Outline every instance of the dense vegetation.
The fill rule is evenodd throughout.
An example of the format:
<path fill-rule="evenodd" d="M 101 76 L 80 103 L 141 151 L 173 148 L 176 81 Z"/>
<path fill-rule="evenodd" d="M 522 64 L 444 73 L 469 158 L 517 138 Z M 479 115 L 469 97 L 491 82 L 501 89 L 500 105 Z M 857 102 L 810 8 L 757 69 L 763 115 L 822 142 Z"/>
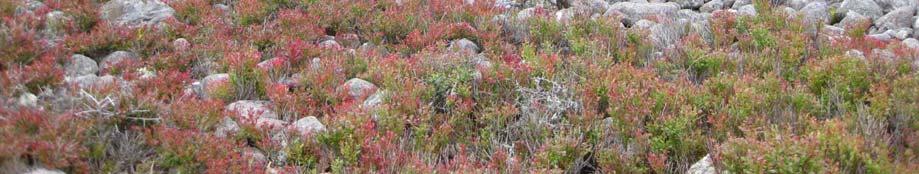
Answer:
<path fill-rule="evenodd" d="M 422 0 L 162 0 L 174 10 L 174 15 L 156 24 L 130 26 L 108 23 L 101 11 L 104 0 L 45 0 L 42 7 L 22 12 L 31 0 L 0 0 L 0 171 L 23 171 L 37 166 L 73 173 L 372 173 L 554 173 L 573 172 L 632 173 L 682 173 L 707 155 L 719 172 L 742 173 L 915 173 L 919 166 L 919 52 L 896 39 L 884 40 L 868 37 L 869 24 L 847 26 L 842 33 L 827 32 L 822 24 L 814 25 L 769 0 L 753 0 L 757 15 L 745 15 L 724 9 L 713 12 L 705 25 L 694 26 L 664 17 L 652 21 L 676 26 L 664 31 L 616 16 L 577 11 L 571 19 L 559 20 L 554 12 L 574 5 L 550 4 L 529 9 L 532 13 L 518 13 L 522 8 L 496 6 L 494 1 Z M 77 54 L 104 63 L 87 84 L 69 70 Z M 229 105 L 239 101 L 260 101 L 275 117 L 267 121 L 234 112 Z M 319 120 L 322 130 L 300 131 L 287 126 L 310 115 Z M 137 59 L 109 60 L 116 51 Z M 206 82 L 205 77 L 226 73 L 224 80 Z M 660 31 L 673 32 L 675 37 L 661 37 Z M 360 84 L 373 86 L 365 91 L 355 90 Z"/>

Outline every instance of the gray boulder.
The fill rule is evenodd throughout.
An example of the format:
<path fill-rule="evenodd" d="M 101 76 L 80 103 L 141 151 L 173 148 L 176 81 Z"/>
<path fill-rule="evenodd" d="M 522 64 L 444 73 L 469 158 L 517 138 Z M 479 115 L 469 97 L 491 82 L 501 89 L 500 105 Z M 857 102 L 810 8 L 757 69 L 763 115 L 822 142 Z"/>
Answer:
<path fill-rule="evenodd" d="M 846 14 L 851 11 L 856 12 L 860 14 L 871 18 L 872 19 L 876 19 L 884 15 L 882 8 L 876 3 L 872 0 L 844 0 L 840 6 L 837 10 L 837 12 L 842 14 Z"/>
<path fill-rule="evenodd" d="M 365 80 L 357 78 L 352 78 L 344 83 L 343 88 L 349 97 L 356 100 L 360 100 L 366 97 L 375 92 L 376 92 L 377 88 L 375 85 Z"/>
<path fill-rule="evenodd" d="M 835 25 L 838 27 L 844 28 L 855 27 L 864 23 L 868 23 L 871 22 L 871 18 L 867 16 L 861 15 L 860 13 L 852 11 L 850 11 L 846 13 L 845 18 L 844 18 L 838 23 Z"/>
<path fill-rule="evenodd" d="M 478 52 L 479 52 L 479 47 L 473 42 L 467 39 L 463 38 L 464 39 L 455 40 L 450 42 L 450 44 L 447 49 L 451 52 L 457 53 L 468 54 L 474 54 Z"/>
<path fill-rule="evenodd" d="M 20 94 L 20 96 L 18 98 L 17 103 L 19 106 L 30 107 L 37 107 L 38 105 L 38 97 L 34 94 L 26 92 L 27 93 Z"/>
<path fill-rule="evenodd" d="M 745 5 L 738 8 L 738 10 L 737 10 L 739 15 L 748 16 L 756 16 L 757 14 L 757 12 L 754 6 L 755 5 L 750 4 L 749 5 Z"/>
<path fill-rule="evenodd" d="M 58 170 L 54 170 L 42 168 L 36 168 L 30 171 L 25 173 L 26 174 L 66 174 L 65 172 Z"/>
<path fill-rule="evenodd" d="M 884 12 L 890 12 L 903 7 L 912 7 L 919 6 L 919 1 L 913 0 L 875 0 L 879 6 L 881 6 L 884 10 Z"/>
<path fill-rule="evenodd" d="M 70 84 L 82 89 L 86 89 L 102 87 L 111 85 L 115 83 L 115 77 L 110 75 L 101 76 L 101 77 L 94 74 L 85 75 L 76 77 L 68 77 L 64 79 Z"/>
<path fill-rule="evenodd" d="M 724 6 L 724 2 L 721 0 L 712 0 L 704 4 L 700 7 L 700 11 L 706 13 L 711 13 L 717 10 L 723 9 Z"/>
<path fill-rule="evenodd" d="M 883 34 L 885 34 L 889 35 L 894 38 L 901 40 L 905 39 L 909 37 L 912 32 L 913 34 L 913 29 L 909 28 L 902 28 L 898 29 L 894 29 L 885 31 Z"/>
<path fill-rule="evenodd" d="M 667 3 L 642 3 L 626 2 L 622 2 L 611 5 L 605 13 L 606 16 L 612 16 L 621 15 L 629 23 L 636 22 L 639 20 L 648 18 L 653 17 L 669 17 L 677 13 L 680 9 L 680 5 L 676 3 L 671 2 Z"/>
<path fill-rule="evenodd" d="M 908 28 L 912 26 L 915 21 L 914 21 L 913 17 L 916 12 L 915 8 L 911 6 L 907 6 L 909 7 L 904 7 L 898 8 L 879 18 L 874 22 L 875 26 L 882 30 L 898 29 L 903 28 Z"/>
<path fill-rule="evenodd" d="M 812 25 L 817 24 L 823 24 L 829 22 L 829 14 L 828 10 L 829 10 L 828 6 L 826 2 L 819 1 L 815 1 L 808 4 L 800 9 L 800 13 L 803 17 L 805 22 Z"/>
<path fill-rule="evenodd" d="M 119 64 L 126 63 L 132 61 L 136 61 L 139 59 L 136 54 L 130 52 L 124 51 L 116 51 L 112 53 L 111 53 L 105 57 L 104 57 L 100 63 L 100 68 L 104 71 L 108 71 L 113 67 Z"/>
<path fill-rule="evenodd" d="M 307 116 L 296 121 L 289 126 L 289 129 L 291 129 L 301 134 L 302 135 L 304 135 L 317 132 L 324 131 L 326 130 L 326 128 L 316 117 L 312 116 Z"/>
<path fill-rule="evenodd" d="M 748 5 L 752 5 L 753 0 L 735 0 L 731 7 L 733 9 L 738 10 L 742 7 Z"/>
<path fill-rule="evenodd" d="M 670 2 L 674 2 L 678 4 L 684 9 L 695 9 L 700 7 L 706 2 L 703 0 L 670 0 Z"/>
<path fill-rule="evenodd" d="M 100 18 L 103 20 L 115 25 L 131 27 L 135 27 L 149 25 L 155 25 L 164 20 L 173 17 L 175 11 L 167 4 L 158 0 L 110 0 L 101 7 Z"/>
<path fill-rule="evenodd" d="M 385 98 L 387 94 L 385 91 L 379 90 L 372 95 L 367 98 L 362 104 L 361 106 L 366 109 L 373 108 L 383 103 L 384 99 Z"/>
<path fill-rule="evenodd" d="M 86 75 L 95 74 L 99 71 L 99 68 L 96 61 L 88 57 L 78 54 L 76 54 L 71 57 L 71 61 L 65 65 L 65 75 L 74 77 Z"/>
<path fill-rule="evenodd" d="M 188 41 L 184 38 L 178 38 L 172 42 L 173 47 L 176 51 L 183 52 L 187 51 L 190 49 L 191 45 L 189 41 Z"/>
<path fill-rule="evenodd" d="M 220 123 L 219 123 L 215 129 L 215 130 L 214 134 L 219 137 L 225 137 L 230 134 L 238 132 L 240 128 L 237 123 L 238 122 L 234 121 L 231 117 L 224 117 Z"/>
<path fill-rule="evenodd" d="M 902 41 L 902 43 L 907 47 L 915 50 L 919 50 L 919 40 L 918 40 L 914 38 L 909 38 Z"/>
<path fill-rule="evenodd" d="M 240 118 L 248 120 L 263 121 L 262 118 L 277 119 L 278 115 L 270 107 L 271 103 L 267 101 L 247 100 L 241 100 L 232 103 L 226 106 L 225 110 L 229 113 L 234 114 Z"/>

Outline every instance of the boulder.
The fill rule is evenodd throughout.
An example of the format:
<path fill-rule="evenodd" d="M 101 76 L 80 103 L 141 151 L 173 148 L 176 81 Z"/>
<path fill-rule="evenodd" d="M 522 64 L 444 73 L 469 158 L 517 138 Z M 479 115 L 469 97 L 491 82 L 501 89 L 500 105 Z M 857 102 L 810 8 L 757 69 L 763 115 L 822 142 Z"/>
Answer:
<path fill-rule="evenodd" d="M 571 8 L 566 8 L 568 9 L 563 9 L 556 12 L 555 15 L 556 22 L 563 24 L 567 24 L 575 17 L 575 13 L 574 12 Z"/>
<path fill-rule="evenodd" d="M 187 51 L 189 50 L 191 46 L 190 42 L 183 38 L 178 38 L 172 42 L 173 47 L 176 51 L 183 52 Z"/>
<path fill-rule="evenodd" d="M 815 1 L 808 4 L 800 9 L 800 14 L 803 17 L 804 21 L 812 26 L 815 26 L 815 24 L 823 24 L 828 22 L 830 18 L 828 10 L 829 10 L 828 5 L 826 2 L 819 1 Z"/>
<path fill-rule="evenodd" d="M 908 48 L 916 50 L 919 50 L 919 40 L 918 40 L 914 38 L 909 38 L 902 41 L 902 43 Z"/>
<path fill-rule="evenodd" d="M 112 85 L 115 83 L 115 77 L 110 75 L 106 75 L 101 77 L 94 74 L 85 75 L 76 77 L 67 77 L 65 81 L 66 81 L 70 84 L 82 89 L 97 88 Z"/>
<path fill-rule="evenodd" d="M 701 159 L 692 165 L 691 165 L 690 169 L 685 173 L 689 174 L 716 174 L 716 170 L 710 157 L 710 155 L 707 155 Z"/>
<path fill-rule="evenodd" d="M 217 93 L 226 92 L 230 86 L 230 82 L 229 75 L 230 74 L 222 73 L 220 74 L 212 74 L 205 77 L 200 81 L 200 88 L 198 92 L 201 97 L 204 98 L 216 97 Z"/>
<path fill-rule="evenodd" d="M 876 19 L 880 17 L 884 14 L 881 7 L 876 3 L 872 0 L 844 0 L 840 6 L 837 10 L 837 13 L 846 14 L 851 11 L 868 17 L 872 19 Z"/>
<path fill-rule="evenodd" d="M 280 68 L 286 68 L 287 66 L 287 60 L 286 58 L 278 57 L 273 57 L 275 58 L 268 59 L 261 62 L 256 65 L 256 67 L 260 69 L 265 71 L 269 71 L 276 70 Z"/>
<path fill-rule="evenodd" d="M 885 34 L 889 35 L 893 38 L 895 38 L 901 40 L 905 39 L 909 37 L 912 32 L 913 34 L 913 29 L 909 28 L 901 28 L 899 29 L 894 29 L 885 31 L 883 34 Z"/>
<path fill-rule="evenodd" d="M 674 2 L 678 4 L 684 9 L 695 9 L 700 7 L 705 3 L 704 0 L 671 0 L 668 2 Z"/>
<path fill-rule="evenodd" d="M 340 49 L 342 49 L 342 47 L 337 41 L 333 40 L 329 39 L 331 40 L 326 40 L 319 43 L 318 45 L 320 48 L 337 50 Z"/>
<path fill-rule="evenodd" d="M 289 126 L 289 129 L 293 130 L 301 134 L 301 135 L 305 135 L 326 130 L 326 128 L 316 117 L 312 116 L 307 116 L 296 121 Z"/>
<path fill-rule="evenodd" d="M 874 21 L 875 26 L 881 30 L 887 30 L 905 28 L 909 28 L 913 26 L 914 21 L 913 17 L 916 12 L 915 8 L 911 6 L 906 7 L 902 7 L 892 11 Z"/>
<path fill-rule="evenodd" d="M 20 96 L 18 98 L 17 103 L 19 106 L 28 107 L 37 107 L 38 105 L 38 97 L 35 95 L 31 93 L 25 92 L 27 93 L 20 94 Z"/>
<path fill-rule="evenodd" d="M 115 25 L 131 27 L 135 27 L 149 25 L 155 25 L 164 20 L 173 17 L 175 10 L 165 3 L 159 0 L 111 0 L 102 5 L 100 13 L 101 14 L 100 18 L 103 20 Z"/>
<path fill-rule="evenodd" d="M 836 24 L 837 27 L 846 28 L 856 27 L 861 24 L 870 22 L 871 18 L 867 16 L 861 15 L 860 13 L 852 11 L 848 11 L 845 16 L 840 22 Z"/>
<path fill-rule="evenodd" d="M 757 12 L 754 6 L 755 5 L 750 4 L 749 5 L 745 5 L 738 8 L 737 10 L 739 15 L 748 16 L 756 16 L 757 14 Z"/>
<path fill-rule="evenodd" d="M 351 99 L 357 100 L 361 100 L 376 92 L 377 88 L 375 85 L 365 80 L 357 78 L 352 78 L 343 84 L 342 88 Z"/>
<path fill-rule="evenodd" d="M 230 134 L 238 132 L 240 128 L 237 123 L 238 122 L 234 121 L 231 117 L 224 117 L 224 118 L 217 126 L 215 130 L 214 134 L 219 137 L 225 137 Z"/>
<path fill-rule="evenodd" d="M 374 108 L 375 107 L 383 103 L 383 101 L 386 96 L 387 95 L 385 91 L 379 90 L 370 96 L 363 102 L 361 106 L 366 109 Z"/>
<path fill-rule="evenodd" d="M 247 100 L 242 100 L 231 103 L 225 107 L 226 111 L 231 114 L 234 114 L 240 118 L 248 120 L 254 120 L 260 122 L 264 121 L 267 123 L 271 120 L 260 120 L 263 118 L 278 119 L 278 115 L 270 107 L 271 103 L 267 101 Z"/>
<path fill-rule="evenodd" d="M 65 65 L 65 72 L 66 76 L 76 77 L 86 75 L 95 75 L 100 70 L 96 61 L 86 56 L 77 54 L 71 56 L 70 62 Z"/>
<path fill-rule="evenodd" d="M 462 39 L 451 41 L 451 42 L 447 49 L 452 52 L 466 54 L 474 54 L 479 52 L 479 47 L 473 42 L 467 39 L 464 38 Z"/>
<path fill-rule="evenodd" d="M 611 5 L 605 13 L 606 16 L 614 16 L 618 14 L 622 14 L 627 23 L 631 23 L 636 22 L 639 20 L 654 17 L 662 17 L 666 18 L 671 16 L 677 13 L 680 9 L 680 5 L 672 2 L 668 3 L 642 3 L 626 2 L 622 2 Z"/>
<path fill-rule="evenodd" d="M 65 172 L 58 170 L 54 170 L 42 168 L 36 168 L 30 171 L 25 173 L 26 174 L 66 174 Z"/>
<path fill-rule="evenodd" d="M 719 10 L 723 8 L 724 6 L 724 2 L 721 0 L 712 0 L 704 4 L 700 7 L 700 11 L 706 13 L 711 13 L 717 10 Z"/>
<path fill-rule="evenodd" d="M 903 7 L 914 7 L 919 6 L 919 1 L 913 0 L 875 0 L 880 7 L 885 11 L 883 12 L 890 12 Z"/>
<path fill-rule="evenodd" d="M 609 4 L 607 1 L 601 0 L 573 0 L 572 3 L 572 8 L 577 12 L 584 12 L 587 14 L 592 14 L 603 13 L 609 8 Z"/>
<path fill-rule="evenodd" d="M 126 63 L 135 62 L 139 60 L 139 59 L 136 54 L 130 52 L 124 51 L 116 51 L 112 53 L 111 53 L 105 57 L 104 57 L 100 63 L 100 66 L 101 70 L 106 71 L 110 71 L 112 67 L 114 67 L 118 65 Z"/>
<path fill-rule="evenodd" d="M 731 7 L 731 9 L 739 10 L 742 7 L 747 5 L 751 5 L 753 4 L 752 2 L 754 1 L 750 0 L 735 0 Z"/>

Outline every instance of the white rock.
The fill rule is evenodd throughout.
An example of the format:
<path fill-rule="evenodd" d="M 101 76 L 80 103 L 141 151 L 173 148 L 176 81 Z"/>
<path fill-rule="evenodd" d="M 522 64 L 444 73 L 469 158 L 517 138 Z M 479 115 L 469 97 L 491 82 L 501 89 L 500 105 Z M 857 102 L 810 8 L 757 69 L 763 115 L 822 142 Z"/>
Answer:
<path fill-rule="evenodd" d="M 107 21 L 112 24 L 133 27 L 148 25 L 154 25 L 164 20 L 172 17 L 175 11 L 168 5 L 158 0 L 110 0 L 101 7 L 101 19 Z"/>
<path fill-rule="evenodd" d="M 342 49 L 342 47 L 337 41 L 333 40 L 327 40 L 318 44 L 319 47 L 321 48 L 337 50 Z"/>
<path fill-rule="evenodd" d="M 362 107 L 366 109 L 370 109 L 375 107 L 383 103 L 383 101 L 386 96 L 387 95 L 385 91 L 379 90 L 370 96 L 362 103 Z"/>
<path fill-rule="evenodd" d="M 216 97 L 212 95 L 214 95 L 221 90 L 227 90 L 224 88 L 229 88 L 230 83 L 229 74 L 223 73 L 218 74 L 212 74 L 205 77 L 200 81 L 200 85 L 199 95 L 204 98 Z"/>
<path fill-rule="evenodd" d="M 37 101 L 38 103 L 38 97 L 35 95 L 31 93 L 24 93 L 19 95 L 17 103 L 21 106 L 28 107 L 36 107 L 38 106 Z"/>
<path fill-rule="evenodd" d="M 296 121 L 292 124 L 290 125 L 290 129 L 294 130 L 302 135 L 304 135 L 317 132 L 324 131 L 326 130 L 326 128 L 316 117 L 312 116 L 307 116 Z"/>
<path fill-rule="evenodd" d="M 573 19 L 575 15 L 573 10 L 570 8 L 566 8 L 568 9 L 563 9 L 556 12 L 555 15 L 556 22 L 560 23 L 565 24 L 569 23 Z"/>
<path fill-rule="evenodd" d="M 892 37 L 901 40 L 908 38 L 911 33 L 913 33 L 913 29 L 909 28 L 902 28 L 898 29 L 888 30 L 883 33 L 884 34 L 890 35 Z"/>
<path fill-rule="evenodd" d="M 231 117 L 224 117 L 224 118 L 219 125 L 218 124 L 215 130 L 215 135 L 219 137 L 225 137 L 230 134 L 238 132 L 240 128 L 237 123 L 238 122 L 234 121 Z"/>
<path fill-rule="evenodd" d="M 53 170 L 42 168 L 36 168 L 24 174 L 65 174 L 67 173 L 57 170 Z"/>
<path fill-rule="evenodd" d="M 65 74 L 68 76 L 74 77 L 86 75 L 94 74 L 98 73 L 99 69 L 96 61 L 88 57 L 78 54 L 74 54 L 76 55 L 71 56 L 71 60 L 65 67 Z"/>
<path fill-rule="evenodd" d="M 239 117 L 239 118 L 259 121 L 258 119 L 264 118 L 277 119 L 278 115 L 274 112 L 270 106 L 270 102 L 266 101 L 248 100 L 241 100 L 232 103 L 226 106 L 226 111 Z"/>
<path fill-rule="evenodd" d="M 845 55 L 852 58 L 856 58 L 861 60 L 865 60 L 866 58 L 863 52 L 862 52 L 858 50 L 853 49 L 846 52 Z"/>
<path fill-rule="evenodd" d="M 72 84 L 79 88 L 85 89 L 96 88 L 112 85 L 116 82 L 114 76 L 107 75 L 100 77 L 94 74 L 89 75 L 85 75 L 76 77 L 69 77 L 65 78 L 68 84 Z"/>
<path fill-rule="evenodd" d="M 693 164 L 690 168 L 686 173 L 689 174 L 715 174 L 716 170 L 711 159 L 710 160 L 710 155 L 707 155 L 697 162 Z"/>
<path fill-rule="evenodd" d="M 701 7 L 705 2 L 703 1 L 705 0 L 669 0 L 670 2 L 674 2 L 680 4 L 683 9 L 693 9 Z"/>

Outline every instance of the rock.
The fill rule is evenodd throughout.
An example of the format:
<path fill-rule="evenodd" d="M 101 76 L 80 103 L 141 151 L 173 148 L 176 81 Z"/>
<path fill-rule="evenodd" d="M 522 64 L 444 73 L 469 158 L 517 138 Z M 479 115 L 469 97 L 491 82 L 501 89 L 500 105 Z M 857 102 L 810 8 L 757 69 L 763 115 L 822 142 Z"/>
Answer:
<path fill-rule="evenodd" d="M 752 5 L 752 0 L 735 0 L 731 7 L 733 9 L 738 10 L 742 7 L 748 5 Z"/>
<path fill-rule="evenodd" d="M 572 8 L 577 12 L 584 12 L 587 14 L 594 14 L 603 13 L 609 8 L 609 4 L 607 1 L 601 0 L 573 0 L 572 3 Z"/>
<path fill-rule="evenodd" d="M 915 50 L 919 50 L 919 40 L 918 40 L 914 38 L 909 38 L 902 41 L 902 43 L 907 47 Z"/>
<path fill-rule="evenodd" d="M 387 94 L 383 91 L 377 91 L 372 95 L 367 98 L 362 104 L 362 107 L 366 109 L 374 108 L 382 103 Z"/>
<path fill-rule="evenodd" d="M 881 34 L 875 34 L 867 35 L 868 38 L 870 38 L 881 41 L 889 41 L 893 39 L 893 37 L 888 34 L 884 33 L 879 33 Z"/>
<path fill-rule="evenodd" d="M 189 50 L 191 46 L 190 42 L 183 38 L 178 38 L 172 42 L 173 47 L 176 51 L 183 52 L 187 51 Z"/>
<path fill-rule="evenodd" d="M 45 15 L 45 26 L 43 31 L 46 35 L 54 37 L 60 36 L 64 34 L 68 21 L 73 20 L 63 12 L 55 10 L 55 11 L 50 12 Z"/>
<path fill-rule="evenodd" d="M 57 170 L 53 170 L 42 168 L 36 168 L 24 174 L 65 174 L 67 173 Z"/>
<path fill-rule="evenodd" d="M 566 8 L 568 9 L 563 9 L 556 12 L 555 15 L 556 22 L 563 24 L 567 24 L 575 17 L 575 13 L 574 12 L 571 8 Z"/>
<path fill-rule="evenodd" d="M 275 57 L 261 62 L 256 65 L 256 67 L 262 70 L 267 71 L 277 70 L 280 68 L 286 68 L 287 66 L 287 58 Z"/>
<path fill-rule="evenodd" d="M 841 13 L 846 14 L 851 11 L 856 12 L 860 14 L 868 17 L 872 19 L 876 19 L 884 15 L 882 10 L 880 6 L 872 0 L 844 0 L 840 6 L 837 10 L 837 13 Z"/>
<path fill-rule="evenodd" d="M 861 27 L 857 25 L 863 25 L 861 24 L 869 23 L 872 19 L 867 16 L 861 15 L 860 13 L 852 11 L 848 11 L 850 12 L 847 12 L 844 18 L 838 23 L 835 25 L 838 27 L 844 28 L 859 27 Z"/>
<path fill-rule="evenodd" d="M 755 5 L 749 4 L 751 5 L 745 5 L 741 7 L 737 10 L 739 15 L 752 16 L 756 16 L 757 14 L 757 12 L 754 6 Z"/>
<path fill-rule="evenodd" d="M 17 103 L 19 106 L 28 107 L 37 107 L 38 105 L 38 97 L 35 95 L 31 93 L 25 92 L 27 93 L 20 94 L 20 96 L 18 98 Z"/>
<path fill-rule="evenodd" d="M 913 29 L 909 28 L 899 28 L 901 29 L 888 30 L 883 33 L 884 34 L 890 35 L 892 37 L 901 40 L 908 38 L 911 33 L 913 33 Z"/>
<path fill-rule="evenodd" d="M 86 75 L 70 78 L 72 77 L 67 77 L 66 80 L 68 83 L 74 85 L 79 88 L 84 89 L 97 88 L 111 85 L 115 83 L 115 76 L 107 75 L 100 77 L 94 74 Z"/>
<path fill-rule="evenodd" d="M 919 38 L 919 17 L 917 17 L 913 25 L 914 32 L 913 37 L 915 38 Z M 918 11 L 917 13 L 919 13 Z"/>
<path fill-rule="evenodd" d="M 151 68 L 143 67 L 138 69 L 137 68 L 137 73 L 140 74 L 140 79 L 151 79 L 156 77 L 156 71 Z"/>
<path fill-rule="evenodd" d="M 496 0 L 494 3 L 494 5 L 495 7 L 507 9 L 512 8 L 518 4 L 513 0 Z"/>
<path fill-rule="evenodd" d="M 704 0 L 671 0 L 668 2 L 674 2 L 678 4 L 684 9 L 695 9 L 700 7 L 705 3 Z"/>
<path fill-rule="evenodd" d="M 322 42 L 321 41 L 318 45 L 320 48 L 337 50 L 342 49 L 342 47 L 337 41 L 333 40 L 329 39 L 331 40 L 326 40 Z"/>
<path fill-rule="evenodd" d="M 879 6 L 883 9 L 884 9 L 884 12 L 890 12 L 895 10 L 896 9 L 904 7 L 914 7 L 919 6 L 919 1 L 913 0 L 875 0 Z"/>
<path fill-rule="evenodd" d="M 524 21 L 535 15 L 537 15 L 537 8 L 535 7 L 531 7 L 522 10 L 517 13 L 516 18 L 519 21 Z"/>
<path fill-rule="evenodd" d="M 723 9 L 724 6 L 724 2 L 721 0 L 712 0 L 704 4 L 700 7 L 700 11 L 706 13 L 711 13 L 717 10 Z"/>
<path fill-rule="evenodd" d="M 130 52 L 124 51 L 114 51 L 116 52 L 111 53 L 105 57 L 104 57 L 100 63 L 100 68 L 105 72 L 110 71 L 112 67 L 114 67 L 118 65 L 131 62 L 138 61 L 138 57 L 134 54 Z"/>
<path fill-rule="evenodd" d="M 828 6 L 826 2 L 819 1 L 815 1 L 808 4 L 800 9 L 800 14 L 803 15 L 804 21 L 812 26 L 816 24 L 823 24 L 829 22 L 829 14 L 828 10 L 829 10 Z"/>
<path fill-rule="evenodd" d="M 270 106 L 270 102 L 266 101 L 248 100 L 241 100 L 232 103 L 226 106 L 226 110 L 228 113 L 235 114 L 239 118 L 247 120 L 253 120 L 261 122 L 261 118 L 277 119 L 278 115 L 274 112 Z"/>
<path fill-rule="evenodd" d="M 913 16 L 916 12 L 915 8 L 911 6 L 905 7 L 898 8 L 883 16 L 874 21 L 875 26 L 882 30 L 898 29 L 903 28 L 907 28 L 911 27 L 914 22 Z"/>
<path fill-rule="evenodd" d="M 240 128 L 237 123 L 230 117 L 224 117 L 224 118 L 216 128 L 215 131 L 215 135 L 219 137 L 225 137 L 230 134 L 238 132 Z"/>
<path fill-rule="evenodd" d="M 458 53 L 469 54 L 474 54 L 479 52 L 479 47 L 473 42 L 467 39 L 464 38 L 462 39 L 451 41 L 451 42 L 447 49 L 452 52 Z"/>
<path fill-rule="evenodd" d="M 66 76 L 76 77 L 79 76 L 94 74 L 98 73 L 99 69 L 96 61 L 88 57 L 78 54 L 74 54 L 76 55 L 71 56 L 71 59 L 69 63 L 65 65 L 65 72 Z"/>
<path fill-rule="evenodd" d="M 216 94 L 228 92 L 230 84 L 229 74 L 222 73 L 220 74 L 212 74 L 205 77 L 201 80 L 201 90 L 199 94 L 204 98 L 217 97 Z"/>
<path fill-rule="evenodd" d="M 866 59 L 865 55 L 861 51 L 854 49 L 853 49 L 846 52 L 845 51 L 845 55 L 852 58 L 856 58 L 861 60 L 865 60 Z"/>
<path fill-rule="evenodd" d="M 716 170 L 711 159 L 710 160 L 710 155 L 706 155 L 706 156 L 699 160 L 698 162 L 694 163 L 686 173 L 689 174 L 715 174 Z"/>
<path fill-rule="evenodd" d="M 34 14 L 34 10 L 35 11 L 44 7 L 47 7 L 44 3 L 38 0 L 25 0 L 24 3 L 20 4 L 23 6 L 14 5 L 15 9 L 15 14 L 17 15 Z M 11 2 L 15 2 L 13 1 L 8 1 Z"/>
<path fill-rule="evenodd" d="M 270 130 L 271 132 L 275 132 L 282 131 L 285 126 L 287 122 L 274 118 L 270 118 L 260 117 L 256 119 L 255 126 L 260 129 Z"/>
<path fill-rule="evenodd" d="M 785 5 L 794 9 L 800 9 L 807 5 L 811 3 L 818 2 L 824 2 L 822 1 L 803 0 L 787 0 L 785 4 Z M 824 3 L 826 3 L 825 1 Z"/>
<path fill-rule="evenodd" d="M 248 159 L 249 164 L 265 164 L 268 162 L 268 158 L 259 150 L 255 148 L 247 148 L 241 152 L 241 153 L 244 158 L 244 159 Z"/>
<path fill-rule="evenodd" d="M 312 116 L 307 116 L 296 121 L 288 127 L 291 129 L 301 134 L 301 135 L 305 135 L 326 130 L 326 128 L 316 117 Z"/>
<path fill-rule="evenodd" d="M 622 14 L 625 19 L 627 23 L 631 23 L 636 22 L 639 20 L 657 16 L 658 17 L 663 17 L 665 18 L 674 15 L 680 9 L 680 5 L 676 3 L 642 3 L 626 2 L 622 2 L 611 5 L 604 15 L 609 16 L 614 16 L 617 14 Z"/>
<path fill-rule="evenodd" d="M 101 6 L 100 18 L 103 20 L 115 25 L 131 27 L 135 27 L 149 25 L 155 25 L 164 20 L 172 17 L 175 11 L 168 5 L 158 0 L 111 0 Z"/>
<path fill-rule="evenodd" d="M 369 82 L 362 79 L 357 78 L 353 78 L 343 83 L 343 88 L 347 94 L 351 99 L 360 100 L 366 97 L 375 92 L 376 92 L 377 88 L 375 85 Z"/>

